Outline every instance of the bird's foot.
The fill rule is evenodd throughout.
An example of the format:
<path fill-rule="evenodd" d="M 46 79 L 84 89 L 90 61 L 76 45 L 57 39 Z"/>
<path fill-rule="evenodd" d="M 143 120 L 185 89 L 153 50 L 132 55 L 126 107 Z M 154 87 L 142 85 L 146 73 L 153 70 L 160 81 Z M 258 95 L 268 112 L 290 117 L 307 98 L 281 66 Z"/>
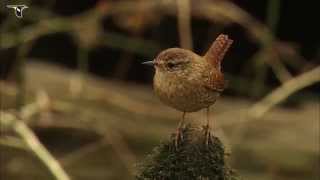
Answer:
<path fill-rule="evenodd" d="M 175 142 L 175 146 L 177 150 L 180 142 L 183 138 L 182 128 L 180 127 L 179 128 L 178 127 L 176 131 Z"/>
<path fill-rule="evenodd" d="M 210 139 L 211 141 L 211 136 L 210 127 L 211 126 L 207 125 L 205 126 L 204 127 L 205 139 L 205 143 L 208 147 L 209 144 Z"/>

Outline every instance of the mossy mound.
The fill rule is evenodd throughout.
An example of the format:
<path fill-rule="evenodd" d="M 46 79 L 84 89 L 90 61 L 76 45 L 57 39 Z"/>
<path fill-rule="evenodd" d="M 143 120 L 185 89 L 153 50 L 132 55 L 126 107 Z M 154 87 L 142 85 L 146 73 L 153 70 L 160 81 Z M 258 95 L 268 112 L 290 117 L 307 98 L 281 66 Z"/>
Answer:
<path fill-rule="evenodd" d="M 234 174 L 232 170 L 225 164 L 225 156 L 223 144 L 221 142 L 217 137 L 210 135 L 209 138 L 208 145 L 206 142 L 206 129 L 201 129 L 203 130 L 192 128 L 190 124 L 182 129 L 182 138 L 179 142 L 178 146 L 175 145 L 175 134 L 173 134 L 171 139 L 169 142 L 165 142 L 156 147 L 151 155 L 149 155 L 146 161 L 140 165 L 140 169 L 139 173 L 136 177 L 137 180 L 210 180 L 235 180 L 239 179 Z"/>

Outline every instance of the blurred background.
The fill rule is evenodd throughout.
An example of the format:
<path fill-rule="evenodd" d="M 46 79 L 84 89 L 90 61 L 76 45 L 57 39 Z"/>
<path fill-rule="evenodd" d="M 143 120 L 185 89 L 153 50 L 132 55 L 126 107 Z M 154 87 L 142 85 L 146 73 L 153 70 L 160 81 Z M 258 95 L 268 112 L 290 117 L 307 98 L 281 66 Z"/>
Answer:
<path fill-rule="evenodd" d="M 319 150 L 320 107 L 319 102 L 320 55 L 316 1 L 265 0 L 261 1 L 227 0 L 93 0 L 66 1 L 59 0 L 1 0 L 0 5 L 0 126 L 0 180 L 68 179 L 87 180 L 117 179 L 121 180 L 132 179 L 137 171 L 136 164 L 143 161 L 156 145 L 169 139 L 171 133 L 175 132 L 181 113 L 162 104 L 154 94 L 152 88 L 153 68 L 142 66 L 141 62 L 152 59 L 162 50 L 172 47 L 180 47 L 192 50 L 202 55 L 220 33 L 228 34 L 234 43 L 223 62 L 223 70 L 229 82 L 229 86 L 211 110 L 211 119 L 214 123 L 214 132 L 223 142 L 229 155 L 227 160 L 245 180 L 310 180 L 319 178 L 320 161 Z M 187 114 L 187 121 L 200 127 L 205 121 L 204 112 Z M 5 6 L 14 4 L 24 4 L 29 7 L 23 11 L 23 18 L 17 18 L 13 10 Z"/>

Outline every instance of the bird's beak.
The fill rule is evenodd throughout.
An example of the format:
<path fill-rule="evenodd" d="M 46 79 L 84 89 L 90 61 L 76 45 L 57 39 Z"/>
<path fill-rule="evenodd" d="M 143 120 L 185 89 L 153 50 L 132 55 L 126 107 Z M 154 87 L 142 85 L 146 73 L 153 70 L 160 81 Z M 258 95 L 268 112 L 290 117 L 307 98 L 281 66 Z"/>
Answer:
<path fill-rule="evenodd" d="M 155 62 L 153 61 L 148 61 L 141 63 L 145 65 L 154 66 L 155 64 Z"/>

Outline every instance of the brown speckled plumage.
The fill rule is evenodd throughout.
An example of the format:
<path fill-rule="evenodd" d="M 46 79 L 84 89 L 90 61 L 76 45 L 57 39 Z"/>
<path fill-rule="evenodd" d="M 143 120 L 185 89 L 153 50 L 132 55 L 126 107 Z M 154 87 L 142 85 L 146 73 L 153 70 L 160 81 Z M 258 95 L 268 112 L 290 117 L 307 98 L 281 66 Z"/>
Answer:
<path fill-rule="evenodd" d="M 155 92 L 159 97 L 162 102 L 174 108 L 183 112 L 193 112 L 210 106 L 215 103 L 216 100 L 225 87 L 225 82 L 223 74 L 221 71 L 221 62 L 227 51 L 232 44 L 232 40 L 226 35 L 220 34 L 204 56 L 200 56 L 188 50 L 177 48 L 171 48 L 163 51 L 158 55 L 154 61 L 156 72 L 154 78 L 154 88 Z"/>

